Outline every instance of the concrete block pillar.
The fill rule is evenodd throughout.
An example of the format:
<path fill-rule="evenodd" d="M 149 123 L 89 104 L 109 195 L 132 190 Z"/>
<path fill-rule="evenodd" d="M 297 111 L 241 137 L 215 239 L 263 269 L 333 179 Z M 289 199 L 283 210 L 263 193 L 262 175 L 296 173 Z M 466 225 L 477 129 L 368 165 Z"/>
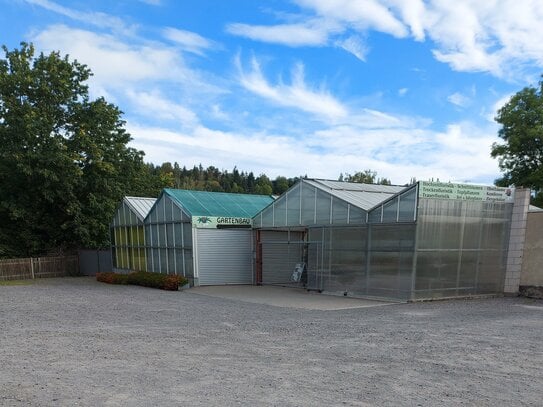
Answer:
<path fill-rule="evenodd" d="M 530 189 L 518 188 L 515 192 L 511 226 L 505 276 L 504 289 L 504 294 L 514 295 L 518 294 L 521 276 L 522 262 L 526 232 L 527 215 L 530 201 Z"/>

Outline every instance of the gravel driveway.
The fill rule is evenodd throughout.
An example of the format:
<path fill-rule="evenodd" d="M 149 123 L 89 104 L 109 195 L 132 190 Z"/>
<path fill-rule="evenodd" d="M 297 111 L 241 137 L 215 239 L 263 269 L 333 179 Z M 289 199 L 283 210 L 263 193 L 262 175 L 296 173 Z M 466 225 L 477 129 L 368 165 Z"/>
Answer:
<path fill-rule="evenodd" d="M 138 287 L 105 285 L 88 278 L 47 279 L 26 286 L 0 286 L 0 406 L 186 406 L 231 405 L 262 406 L 372 405 L 399 406 L 475 405 L 481 406 L 526 405 L 541 406 L 543 398 L 543 301 L 517 298 L 506 298 L 390 305 L 378 307 L 327 311 L 284 308 L 182 292 L 168 292 Z"/>

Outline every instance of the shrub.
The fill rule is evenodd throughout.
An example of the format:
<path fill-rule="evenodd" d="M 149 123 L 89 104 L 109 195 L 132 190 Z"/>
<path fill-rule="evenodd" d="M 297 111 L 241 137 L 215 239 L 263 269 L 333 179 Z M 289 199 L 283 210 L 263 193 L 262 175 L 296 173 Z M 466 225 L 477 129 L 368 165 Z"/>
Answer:
<path fill-rule="evenodd" d="M 111 272 L 100 272 L 96 274 L 96 280 L 102 282 L 112 284 L 127 284 L 127 275 L 123 274 L 119 274 Z"/>
<path fill-rule="evenodd" d="M 148 272 L 138 271 L 127 274 L 119 274 L 111 272 L 103 273 L 97 273 L 96 277 L 98 282 L 99 281 L 112 284 L 125 284 L 136 285 L 173 291 L 177 291 L 180 285 L 184 285 L 189 281 L 185 278 L 180 276 Z"/>

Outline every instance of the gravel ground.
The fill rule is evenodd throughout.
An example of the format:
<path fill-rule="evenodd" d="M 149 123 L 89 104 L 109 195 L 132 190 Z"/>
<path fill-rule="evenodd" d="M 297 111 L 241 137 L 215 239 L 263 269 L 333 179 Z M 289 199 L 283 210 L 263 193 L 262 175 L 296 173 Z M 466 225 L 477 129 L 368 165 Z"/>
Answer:
<path fill-rule="evenodd" d="M 181 292 L 166 292 L 138 287 L 105 285 L 88 278 L 47 279 L 27 286 L 0 286 L 0 406 L 180 406 L 219 405 L 278 406 L 356 405 L 403 406 L 472 405 L 483 406 L 528 405 L 541 406 L 543 398 L 543 301 L 518 298 L 450 301 L 392 305 L 381 307 L 331 311 L 317 311 L 276 307 Z"/>

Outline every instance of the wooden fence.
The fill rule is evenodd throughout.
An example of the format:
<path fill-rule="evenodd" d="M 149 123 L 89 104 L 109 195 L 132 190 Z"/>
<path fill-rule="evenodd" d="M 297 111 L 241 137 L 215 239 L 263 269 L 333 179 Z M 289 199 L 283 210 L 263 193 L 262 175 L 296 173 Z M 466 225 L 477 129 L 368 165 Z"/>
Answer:
<path fill-rule="evenodd" d="M 73 276 L 79 274 L 79 265 L 78 256 L 64 256 L 60 257 L 48 257 L 34 258 L 12 259 L 0 260 L 0 281 L 5 280 L 19 280 L 41 278 L 56 277 Z"/>

